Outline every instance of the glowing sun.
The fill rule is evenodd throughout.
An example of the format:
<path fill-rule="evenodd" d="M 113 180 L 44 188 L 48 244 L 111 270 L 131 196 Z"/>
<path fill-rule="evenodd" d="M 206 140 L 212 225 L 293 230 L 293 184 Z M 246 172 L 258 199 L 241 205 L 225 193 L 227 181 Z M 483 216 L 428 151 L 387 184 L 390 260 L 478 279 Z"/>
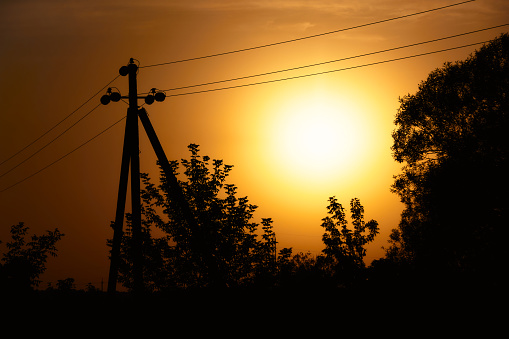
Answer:
<path fill-rule="evenodd" d="M 360 158 L 365 154 L 365 129 L 354 105 L 341 99 L 323 95 L 314 95 L 309 97 L 298 98 L 290 103 L 279 108 L 277 117 L 272 129 L 272 151 L 280 167 L 290 175 L 294 175 L 325 179 L 350 172 L 356 168 Z"/>

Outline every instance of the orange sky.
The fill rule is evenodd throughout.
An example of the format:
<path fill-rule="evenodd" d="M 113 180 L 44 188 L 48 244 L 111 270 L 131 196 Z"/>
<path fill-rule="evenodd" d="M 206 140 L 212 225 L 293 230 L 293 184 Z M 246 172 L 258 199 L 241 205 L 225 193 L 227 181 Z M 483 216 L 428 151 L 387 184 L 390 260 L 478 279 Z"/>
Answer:
<path fill-rule="evenodd" d="M 279 247 L 294 247 L 294 252 L 309 251 L 317 255 L 322 249 L 320 222 L 326 215 L 327 198 L 335 194 L 346 208 L 351 198 L 358 197 L 365 208 L 365 218 L 379 221 L 381 233 L 369 248 L 367 261 L 380 257 L 391 229 L 397 226 L 402 206 L 389 188 L 400 167 L 391 157 L 393 121 L 398 105 L 398 97 L 416 91 L 419 82 L 444 62 L 464 59 L 479 46 L 472 47 L 400 61 L 293 80 L 221 91 L 168 98 L 147 108 L 148 112 L 169 159 L 188 158 L 188 143 L 199 144 L 203 154 L 235 166 L 228 181 L 239 186 L 239 195 L 247 195 L 251 203 L 260 206 L 255 218 L 273 217 Z M 0 115 L 0 163 L 28 144 L 73 111 L 116 76 L 120 67 L 133 56 L 144 66 L 273 43 L 345 28 L 452 4 L 459 1 L 401 1 L 397 0 L 341 1 L 250 0 L 246 1 L 104 1 L 25 0 L 0 3 L 0 93 L 3 109 Z M 57 227 L 66 235 L 59 244 L 59 256 L 49 260 L 45 281 L 74 277 L 80 289 L 88 282 L 106 282 L 108 270 L 106 239 L 113 236 L 108 224 L 114 219 L 124 127 L 122 122 L 84 147 L 30 179 L 0 194 L 0 239 L 6 242 L 9 226 L 24 220 L 34 234 Z M 152 88 L 167 89 L 245 76 L 343 58 L 508 23 L 509 4 L 502 0 L 479 0 L 431 13 L 286 44 L 197 61 L 139 69 L 138 92 L 146 92 Z M 0 191 L 69 152 L 125 115 L 127 106 L 121 102 L 100 107 L 47 148 L 0 179 Z M 488 40 L 507 30 L 508 26 L 444 41 L 330 64 L 201 88 L 166 92 L 170 94 L 250 83 L 350 67 Z M 99 95 L 40 141 L 0 167 L 0 176 L 30 155 L 83 116 L 99 103 Z M 157 177 L 155 158 L 146 137 L 141 135 L 141 171 Z M 127 78 L 119 78 L 112 84 L 127 96 Z"/>

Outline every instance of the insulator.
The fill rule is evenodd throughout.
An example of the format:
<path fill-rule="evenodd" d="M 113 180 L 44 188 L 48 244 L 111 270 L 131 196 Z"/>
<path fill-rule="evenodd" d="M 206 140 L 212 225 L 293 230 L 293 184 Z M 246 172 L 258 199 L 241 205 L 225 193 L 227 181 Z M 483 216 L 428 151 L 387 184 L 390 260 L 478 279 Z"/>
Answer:
<path fill-rule="evenodd" d="M 118 92 L 112 92 L 110 96 L 110 100 L 114 102 L 118 102 L 121 98 L 121 94 Z"/>
<path fill-rule="evenodd" d="M 157 92 L 154 96 L 156 101 L 160 102 L 164 101 L 166 96 L 164 92 Z"/>
<path fill-rule="evenodd" d="M 126 66 L 122 66 L 119 70 L 119 74 L 122 76 L 124 76 L 128 75 L 129 71 L 128 67 Z"/>
<path fill-rule="evenodd" d="M 145 97 L 145 103 L 149 105 L 151 105 L 154 101 L 154 97 L 153 95 L 149 95 Z"/>
<path fill-rule="evenodd" d="M 107 105 L 110 101 L 110 96 L 108 95 L 103 95 L 100 100 L 100 101 L 103 105 Z"/>

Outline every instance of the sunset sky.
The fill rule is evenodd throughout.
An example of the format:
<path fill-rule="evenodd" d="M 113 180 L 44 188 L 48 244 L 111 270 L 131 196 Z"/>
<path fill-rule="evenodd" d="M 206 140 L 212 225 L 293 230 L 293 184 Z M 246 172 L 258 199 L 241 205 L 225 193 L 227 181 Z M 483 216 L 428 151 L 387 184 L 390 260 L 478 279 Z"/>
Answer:
<path fill-rule="evenodd" d="M 3 108 L 0 117 L 0 163 L 18 152 L 74 111 L 117 76 L 119 67 L 126 65 L 131 57 L 139 61 L 138 92 L 147 92 L 152 88 L 166 90 L 167 100 L 145 107 L 169 159 L 189 158 L 188 144 L 200 144 L 201 153 L 235 166 L 228 181 L 239 186 L 239 196 L 248 196 L 250 202 L 259 206 L 254 221 L 272 217 L 279 247 L 293 247 L 294 252 L 320 253 L 323 247 L 321 221 L 326 215 L 327 198 L 335 195 L 346 208 L 353 197 L 359 198 L 365 209 L 365 218 L 378 220 L 381 232 L 369 247 L 366 262 L 381 257 L 391 229 L 397 227 L 403 206 L 389 188 L 401 167 L 391 156 L 393 120 L 399 106 L 398 97 L 415 92 L 427 75 L 445 62 L 464 59 L 482 44 L 445 52 L 363 67 L 357 66 L 487 41 L 509 30 L 506 26 L 432 43 L 305 68 L 210 85 L 176 90 L 171 89 L 288 69 L 380 51 L 509 23 L 509 2 L 502 0 L 479 0 L 428 13 L 325 35 L 321 34 L 454 4 L 462 0 L 411 1 L 391 0 L 336 1 L 254 0 L 123 1 L 5 0 L 0 2 L 0 95 Z M 15 184 L 48 165 L 115 123 L 126 114 L 127 105 L 122 102 L 101 106 L 85 117 L 98 103 L 103 91 L 40 140 L 0 166 L 0 251 L 4 251 L 10 226 L 22 221 L 36 234 L 58 227 L 65 236 L 58 245 L 58 257 L 49 259 L 45 281 L 75 277 L 78 289 L 91 282 L 98 286 L 107 280 L 109 264 L 106 239 L 113 237 L 109 222 L 114 220 L 125 120 L 65 158 L 23 182 Z M 141 170 L 157 180 L 156 157 L 141 127 Z M 272 46 L 192 61 L 167 64 L 176 61 L 287 41 L 315 35 L 320 36 Z M 179 96 L 174 95 L 345 69 L 351 69 L 295 79 Z M 127 78 L 118 77 L 110 86 L 128 95 Z M 82 118 L 75 126 L 30 159 L 23 161 Z"/>

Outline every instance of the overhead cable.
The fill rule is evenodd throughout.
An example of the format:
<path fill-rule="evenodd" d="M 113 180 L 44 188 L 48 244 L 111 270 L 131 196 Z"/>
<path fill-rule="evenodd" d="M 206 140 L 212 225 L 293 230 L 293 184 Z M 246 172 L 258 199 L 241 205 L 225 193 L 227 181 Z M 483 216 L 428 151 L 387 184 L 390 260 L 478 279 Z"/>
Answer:
<path fill-rule="evenodd" d="M 343 68 L 326 71 L 307 74 L 296 76 L 252 83 L 218 88 L 213 89 L 190 92 L 175 94 L 171 94 L 166 97 L 172 97 L 189 95 L 203 93 L 225 90 L 237 88 L 247 87 L 256 85 L 265 84 L 290 80 L 326 74 L 347 70 L 355 69 L 370 66 L 403 60 L 417 57 L 439 53 L 458 49 L 486 43 L 492 40 L 468 44 L 460 46 L 443 49 L 430 52 L 423 53 L 381 61 Z"/>
<path fill-rule="evenodd" d="M 233 78 L 198 84 L 176 87 L 164 90 L 162 91 L 171 91 L 204 86 L 245 79 L 291 71 L 338 62 L 382 53 L 426 44 L 440 41 L 476 33 L 509 25 L 509 23 L 472 31 L 453 35 L 435 39 L 387 49 L 362 54 L 338 59 L 321 62 L 312 64 L 279 70 Z"/>
<path fill-rule="evenodd" d="M 272 43 L 251 47 L 219 53 L 196 57 L 160 63 L 143 66 L 139 68 L 146 68 L 160 66 L 192 61 L 238 53 L 284 44 L 305 40 L 346 31 L 392 21 L 428 13 L 476 1 L 474 0 L 469 0 L 427 10 L 390 18 L 368 23 L 354 26 L 317 34 L 302 37 L 278 42 Z"/>
<path fill-rule="evenodd" d="M 79 106 L 73 111 L 68 115 L 52 127 L 37 138 L 21 149 L 6 159 L 1 162 L 0 165 L 2 165 L 16 156 L 38 141 L 57 127 L 74 114 L 95 97 L 99 94 L 120 76 L 121 75 L 118 75 L 110 81 L 98 91 L 87 100 Z"/>
<path fill-rule="evenodd" d="M 119 120 L 114 123 L 105 129 L 77 147 L 72 150 L 51 163 L 19 181 L 1 190 L 0 193 L 4 192 L 13 187 L 27 180 L 43 171 L 57 163 L 63 159 L 89 143 L 110 129 L 119 123 L 127 117 L 125 116 Z"/>
<path fill-rule="evenodd" d="M 27 161 L 33 157 L 51 144 L 58 139 L 68 131 L 80 122 L 86 117 L 91 114 L 94 110 L 98 108 L 102 104 L 99 104 L 87 113 L 73 124 L 54 138 L 47 143 L 29 156 L 7 171 L 0 175 L 0 178 L 6 175 Z"/>

